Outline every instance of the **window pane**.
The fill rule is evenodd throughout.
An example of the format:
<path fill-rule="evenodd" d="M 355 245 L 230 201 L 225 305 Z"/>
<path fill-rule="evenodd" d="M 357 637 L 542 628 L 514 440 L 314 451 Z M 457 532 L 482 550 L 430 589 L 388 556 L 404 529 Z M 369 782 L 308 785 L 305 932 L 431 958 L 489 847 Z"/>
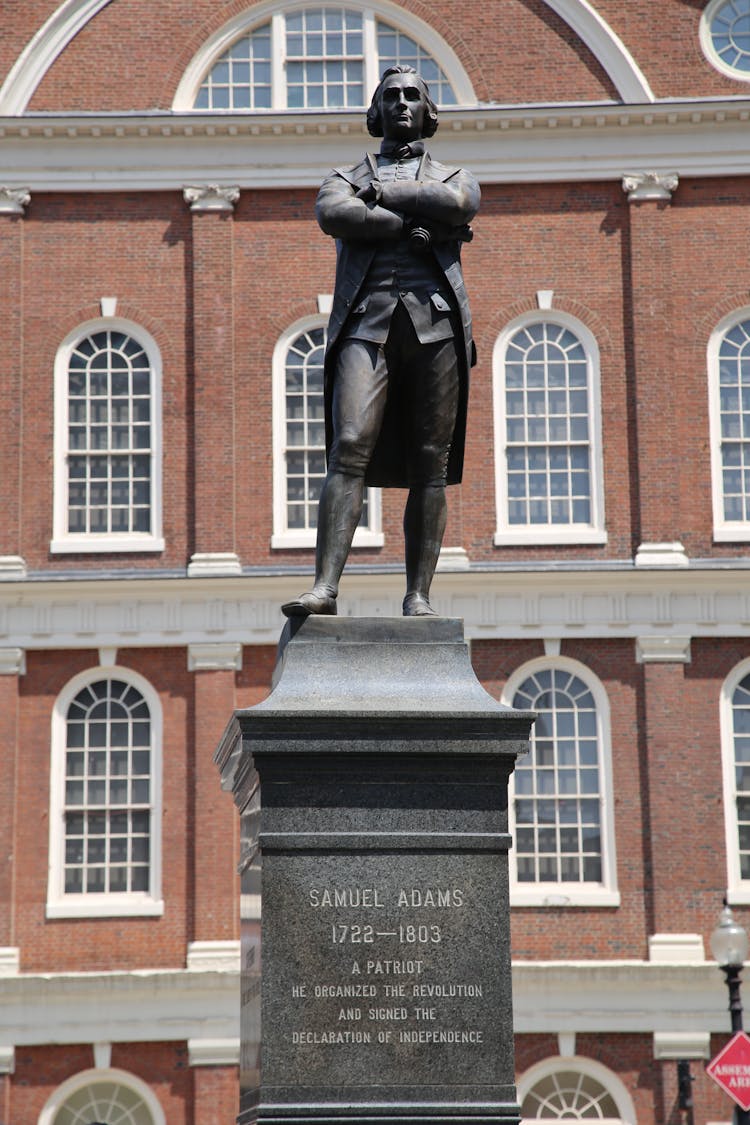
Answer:
<path fill-rule="evenodd" d="M 515 793 L 517 877 L 520 882 L 522 853 L 529 853 L 536 858 L 533 876 L 527 863 L 523 867 L 523 882 L 585 883 L 601 881 L 601 798 L 597 739 L 581 742 L 580 731 L 597 731 L 594 700 L 583 681 L 577 675 L 561 670 L 543 670 L 527 678 L 515 693 L 513 707 L 536 710 L 538 717 L 532 729 L 530 754 L 518 761 L 515 772 Z M 590 766 L 584 764 L 592 746 L 594 759 Z M 533 795 L 536 799 L 522 799 L 521 794 Z"/>
<path fill-rule="evenodd" d="M 588 472 L 590 435 L 588 371 L 586 363 L 581 363 L 582 346 L 573 333 L 547 321 L 539 321 L 516 332 L 507 346 L 505 366 L 508 511 L 505 515 L 510 526 L 591 526 L 592 475 Z"/>
<path fill-rule="evenodd" d="M 82 340 L 71 356 L 68 383 L 68 449 L 80 451 L 73 457 L 68 457 L 68 532 L 78 534 L 106 534 L 139 530 L 131 501 L 133 483 L 137 476 L 140 485 L 150 490 L 151 460 L 149 454 L 134 458 L 129 452 L 133 447 L 149 451 L 152 447 L 150 387 L 151 375 L 143 349 L 139 343 L 121 332 L 101 331 Z M 147 523 L 150 529 L 150 511 Z"/>
<path fill-rule="evenodd" d="M 151 724 L 142 717 L 149 709 L 138 689 L 118 679 L 103 679 L 94 682 L 81 690 L 69 706 L 67 723 L 64 882 L 67 894 L 104 894 L 132 890 L 134 882 L 148 889 L 149 811 L 131 812 L 127 806 L 149 804 L 151 790 L 149 737 Z M 134 742 L 136 730 L 141 742 Z"/>

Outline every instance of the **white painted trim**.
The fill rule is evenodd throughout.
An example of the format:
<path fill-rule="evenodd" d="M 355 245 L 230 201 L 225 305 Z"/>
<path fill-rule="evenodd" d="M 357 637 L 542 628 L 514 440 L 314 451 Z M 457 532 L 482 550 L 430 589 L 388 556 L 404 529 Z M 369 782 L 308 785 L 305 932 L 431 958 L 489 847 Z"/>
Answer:
<path fill-rule="evenodd" d="M 669 1032 L 655 1032 L 653 1037 L 654 1045 L 654 1058 L 658 1060 L 703 1059 L 710 1059 L 710 1033 L 698 1031 L 673 1031 Z"/>
<path fill-rule="evenodd" d="M 286 438 L 285 361 L 288 347 L 297 336 L 314 329 L 327 327 L 327 316 L 316 313 L 307 315 L 297 320 L 284 331 L 277 341 L 273 351 L 271 366 L 272 390 L 272 452 L 273 474 L 273 533 L 271 539 L 271 549 L 315 548 L 317 533 L 315 529 L 286 529 Z M 383 546 L 381 489 L 369 488 L 367 494 L 369 517 L 369 528 L 356 528 L 352 546 L 356 548 Z"/>
<path fill-rule="evenodd" d="M 723 60 L 714 47 L 710 30 L 711 21 L 719 8 L 726 3 L 726 0 L 709 0 L 700 16 L 699 27 L 699 39 L 702 50 L 709 63 L 722 74 L 738 82 L 747 84 L 750 80 L 750 73 L 745 73 L 736 70 Z"/>
<path fill-rule="evenodd" d="M 53 1125 L 56 1116 L 68 1098 L 80 1089 L 94 1082 L 108 1081 L 128 1088 L 139 1096 L 151 1114 L 153 1125 L 167 1125 L 165 1114 L 154 1092 L 141 1079 L 126 1071 L 116 1068 L 99 1069 L 94 1068 L 78 1073 L 61 1084 L 47 1100 L 38 1120 L 38 1125 Z"/>
<path fill-rule="evenodd" d="M 222 643 L 213 642 L 205 644 L 193 644 L 188 646 L 188 671 L 242 671 L 242 645 L 236 642 Z"/>
<path fill-rule="evenodd" d="M 93 1048 L 94 1062 L 96 1070 L 110 1069 L 111 1063 L 112 1045 L 110 1041 L 105 1043 L 93 1043 Z"/>
<path fill-rule="evenodd" d="M 0 947 L 0 977 L 15 976 L 20 972 L 20 947 L 7 946 L 9 947 Z"/>
<path fill-rule="evenodd" d="M 649 961 L 663 963 L 703 963 L 705 959 L 705 954 L 702 935 L 690 933 L 658 933 L 649 936 L 648 941 Z"/>
<path fill-rule="evenodd" d="M 28 189 L 24 187 L 14 187 L 5 186 L 0 186 L 0 215 L 24 215 L 26 206 L 30 203 L 31 195 Z"/>
<path fill-rule="evenodd" d="M 0 1044 L 31 1045 L 110 1042 L 149 1042 L 239 1038 L 239 972 L 199 971 L 173 968 L 127 972 L 78 973 L 27 973 L 3 979 L 3 1002 L 0 1006 Z M 683 1031 L 726 1033 L 726 991 L 721 973 L 714 964 L 654 964 L 635 959 L 513 962 L 514 1025 L 518 1034 L 561 1032 L 643 1033 Z"/>
<path fill-rule="evenodd" d="M 0 119 L 0 132 L 6 165 L 13 168 L 16 182 L 36 191 L 181 191 L 186 183 L 212 183 L 249 189 L 318 187 L 332 166 L 351 164 L 371 144 L 361 110 L 338 111 L 260 112 L 252 114 L 36 114 L 32 117 Z M 487 106 L 442 109 L 440 130 L 429 144 L 433 157 L 471 168 L 482 184 L 608 181 L 619 184 L 626 169 L 650 169 L 657 173 L 678 173 L 681 177 L 750 175 L 750 149 L 746 143 L 750 99 L 743 97 L 687 99 L 624 108 L 614 103 Z M 251 145 L 254 159 L 246 158 Z"/>
<path fill-rule="evenodd" d="M 203 1066 L 234 1066 L 238 1064 L 240 1059 L 240 1038 L 215 1039 L 202 1039 L 194 1038 L 188 1040 L 188 1054 L 190 1067 Z"/>
<path fill-rule="evenodd" d="M 192 555 L 187 570 L 188 578 L 203 578 L 220 577 L 234 575 L 241 575 L 242 571 L 241 561 L 235 552 L 199 552 Z"/>
<path fill-rule="evenodd" d="M 669 202 L 679 183 L 679 176 L 675 173 L 639 172 L 624 175 L 622 181 L 622 188 L 627 194 L 629 203 L 658 202 Z"/>
<path fill-rule="evenodd" d="M 643 542 L 637 549 L 635 560 L 635 567 L 686 567 L 690 565 L 690 561 L 681 542 Z"/>
<path fill-rule="evenodd" d="M 5 581 L 23 579 L 27 578 L 28 569 L 24 559 L 21 556 L 13 555 L 0 556 L 0 581 Z"/>
<path fill-rule="evenodd" d="M 281 37 L 280 15 L 310 6 L 310 0 L 289 0 L 285 3 L 275 0 L 266 0 L 234 17 L 211 35 L 201 46 L 185 70 L 174 97 L 172 108 L 175 112 L 191 112 L 203 79 L 211 66 L 236 39 L 273 19 L 272 34 L 272 57 L 283 67 L 284 49 Z M 377 17 L 410 35 L 432 56 L 441 68 L 452 86 L 459 104 L 476 105 L 476 98 L 468 75 L 455 52 L 428 24 L 412 13 L 388 0 L 378 0 Z M 375 15 L 371 0 L 346 0 L 346 7 L 364 12 L 365 21 L 374 27 Z M 283 69 L 274 83 L 273 93 L 277 101 L 283 88 Z M 374 88 L 372 81 L 372 67 L 366 60 L 365 79 Z M 368 103 L 371 91 L 366 88 L 365 93 Z M 284 102 L 274 107 L 282 110 Z"/>
<path fill-rule="evenodd" d="M 637 1120 L 632 1099 L 625 1085 L 617 1075 L 602 1064 L 592 1059 L 578 1055 L 573 1058 L 553 1057 L 545 1059 L 526 1070 L 517 1080 L 518 1100 L 521 1105 L 532 1088 L 540 1081 L 560 1071 L 574 1071 L 587 1076 L 600 1083 L 612 1097 L 618 1109 L 620 1122 L 624 1125 L 636 1125 Z"/>
<path fill-rule="evenodd" d="M 602 907 L 615 907 L 621 905 L 617 882 L 616 841 L 614 822 L 614 794 L 610 708 L 607 693 L 599 678 L 585 665 L 568 657 L 546 655 L 527 662 L 515 669 L 506 682 L 501 698 L 503 705 L 512 706 L 515 693 L 527 677 L 545 669 L 561 669 L 577 676 L 587 685 L 594 699 L 597 719 L 597 739 L 599 751 L 602 883 L 519 883 L 516 878 L 515 853 L 511 846 L 509 869 L 511 906 Z M 513 837 L 515 830 L 514 800 L 515 796 L 514 775 L 510 776 L 508 798 L 509 831 Z"/>
<path fill-rule="evenodd" d="M 12 1046 L 3 1045 L 0 1045 L 0 1074 L 13 1074 L 15 1070 L 15 1048 Z"/>
<path fill-rule="evenodd" d="M 742 679 L 750 673 L 750 657 L 738 664 L 725 679 L 720 691 L 719 710 L 723 784 L 723 799 L 727 869 L 727 894 L 730 902 L 737 905 L 750 903 L 750 880 L 741 878 L 739 853 L 736 797 L 734 739 L 732 700 L 734 692 Z"/>
<path fill-rule="evenodd" d="M 660 636 L 636 637 L 636 663 L 691 663 L 691 636 Z"/>
<path fill-rule="evenodd" d="M 678 570 L 637 570 L 625 560 L 611 567 L 541 568 L 523 565 L 484 570 L 473 562 L 468 571 L 441 571 L 433 585 L 433 600 L 442 615 L 464 619 L 466 639 L 553 638 L 561 639 L 679 637 L 738 638 L 750 644 L 750 569 L 739 560 L 719 560 L 719 566 Z M 51 574 L 47 579 L 0 584 L 0 647 L 10 644 L 27 650 L 170 647 L 202 643 L 233 642 L 245 645 L 276 645 L 283 622 L 279 606 L 299 591 L 300 575 L 284 571 L 192 579 L 158 572 L 130 575 L 127 582 L 105 570 L 87 575 L 76 573 L 63 581 Z M 401 615 L 403 572 L 350 568 L 345 571 L 338 611 L 347 616 Z"/>
<path fill-rule="evenodd" d="M 655 97 L 645 77 L 632 56 L 616 33 L 587 0 L 544 0 L 548 5 L 570 26 L 592 52 L 615 86 L 623 100 L 627 103 L 655 102 Z"/>
<path fill-rule="evenodd" d="M 577 318 L 560 310 L 551 308 L 543 310 L 536 309 L 520 315 L 505 325 L 495 341 L 492 358 L 494 429 L 496 514 L 497 524 L 493 542 L 496 546 L 513 545 L 578 544 L 605 544 L 607 540 L 604 509 L 604 491 L 602 445 L 600 357 L 598 344 L 592 332 Z M 590 429 L 589 446 L 591 493 L 591 520 L 589 525 L 512 525 L 507 522 L 508 493 L 507 488 L 505 426 L 505 395 L 504 362 L 507 348 L 514 334 L 524 327 L 538 323 L 548 323 L 566 328 L 578 338 L 586 354 L 588 375 L 588 400 Z"/>
<path fill-rule="evenodd" d="M 59 345 L 54 362 L 54 439 L 53 536 L 50 546 L 51 553 L 102 554 L 129 552 L 162 552 L 165 546 L 162 530 L 162 362 L 160 350 L 152 335 L 143 327 L 129 320 L 118 317 L 100 317 L 82 323 L 69 333 Z M 148 358 L 151 371 L 151 531 L 147 533 L 136 532 L 103 534 L 71 533 L 67 530 L 67 506 L 68 406 L 68 365 L 73 348 L 85 337 L 97 331 L 118 331 L 132 337 L 142 346 Z"/>
<path fill-rule="evenodd" d="M 161 916 L 164 910 L 161 888 L 162 842 L 161 836 L 163 715 L 159 694 L 144 677 L 128 667 L 91 668 L 78 674 L 67 683 L 58 696 L 52 709 L 51 722 L 49 843 L 49 870 L 46 918 Z M 67 711 L 76 694 L 85 686 L 99 679 L 115 677 L 129 683 L 140 692 L 149 707 L 151 723 L 151 788 L 150 891 L 112 894 L 66 894 L 64 890 L 64 787 Z"/>
<path fill-rule="evenodd" d="M 36 89 L 55 60 L 80 30 L 107 4 L 110 0 L 64 0 L 31 39 L 13 65 L 0 89 L 0 115 L 20 115 L 24 113 Z"/>
<path fill-rule="evenodd" d="M 187 969 L 192 972 L 218 971 L 239 973 L 241 965 L 241 949 L 239 940 L 206 940 L 189 942 L 186 957 Z"/>
<path fill-rule="evenodd" d="M 750 304 L 735 310 L 721 319 L 711 332 L 707 347 L 707 378 L 713 514 L 713 537 L 715 542 L 750 542 L 750 521 L 726 521 L 723 514 L 722 449 L 719 374 L 719 352 L 724 337 L 731 328 L 743 321 L 750 320 Z"/>
<path fill-rule="evenodd" d="M 0 648 L 0 675 L 14 675 L 18 676 L 25 675 L 26 671 L 26 655 L 24 649 L 16 647 L 10 647 L 6 648 Z"/>

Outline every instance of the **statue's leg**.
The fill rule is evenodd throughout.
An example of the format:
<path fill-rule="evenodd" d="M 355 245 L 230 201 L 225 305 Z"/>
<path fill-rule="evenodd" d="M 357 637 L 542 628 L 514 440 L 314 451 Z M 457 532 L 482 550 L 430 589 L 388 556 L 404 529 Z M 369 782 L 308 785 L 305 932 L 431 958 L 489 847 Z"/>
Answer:
<path fill-rule="evenodd" d="M 448 461 L 455 426 L 459 386 L 459 362 L 454 338 L 430 344 L 418 345 L 411 361 L 412 368 L 410 413 L 412 417 L 413 451 L 410 461 L 410 489 L 404 516 L 406 587 L 403 609 L 404 616 L 435 615 L 429 599 L 431 585 L 439 557 L 447 519 L 446 485 Z"/>
<path fill-rule="evenodd" d="M 364 475 L 372 455 L 382 423 L 387 391 L 387 371 L 382 347 L 364 340 L 347 339 L 340 346 L 336 364 L 333 404 L 333 421 L 334 439 L 330 454 L 328 471 L 319 500 L 315 582 L 312 590 L 283 605 L 282 612 L 289 617 L 336 613 L 339 581 L 362 513 L 364 493 Z"/>
<path fill-rule="evenodd" d="M 407 595 L 404 600 L 403 611 L 405 616 L 435 615 L 429 601 L 430 587 L 439 556 L 447 519 L 446 486 L 413 486 L 409 492 L 404 517 L 404 528 Z"/>

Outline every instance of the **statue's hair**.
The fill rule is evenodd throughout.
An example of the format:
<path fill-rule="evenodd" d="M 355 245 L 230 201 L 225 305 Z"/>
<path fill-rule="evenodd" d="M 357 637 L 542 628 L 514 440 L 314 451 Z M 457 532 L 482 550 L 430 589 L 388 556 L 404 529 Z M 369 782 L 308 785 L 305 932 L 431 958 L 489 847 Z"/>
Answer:
<path fill-rule="evenodd" d="M 383 128 L 380 101 L 380 97 L 383 84 L 388 77 L 395 74 L 413 74 L 425 97 L 426 107 L 422 133 L 425 138 L 433 136 L 438 126 L 438 110 L 430 95 L 428 85 L 416 71 L 413 67 L 406 65 L 394 65 L 385 70 L 377 87 L 374 92 L 366 119 L 369 133 L 375 137 L 383 137 Z"/>

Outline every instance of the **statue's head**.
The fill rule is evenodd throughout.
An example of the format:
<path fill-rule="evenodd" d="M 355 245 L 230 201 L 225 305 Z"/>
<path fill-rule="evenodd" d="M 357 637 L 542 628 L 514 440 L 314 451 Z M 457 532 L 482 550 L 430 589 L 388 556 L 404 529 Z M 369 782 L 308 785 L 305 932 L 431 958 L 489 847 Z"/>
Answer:
<path fill-rule="evenodd" d="M 372 136 L 408 142 L 414 140 L 433 136 L 438 126 L 438 111 L 429 94 L 428 86 L 412 67 L 397 65 L 385 70 L 373 96 L 367 115 L 367 128 Z"/>

